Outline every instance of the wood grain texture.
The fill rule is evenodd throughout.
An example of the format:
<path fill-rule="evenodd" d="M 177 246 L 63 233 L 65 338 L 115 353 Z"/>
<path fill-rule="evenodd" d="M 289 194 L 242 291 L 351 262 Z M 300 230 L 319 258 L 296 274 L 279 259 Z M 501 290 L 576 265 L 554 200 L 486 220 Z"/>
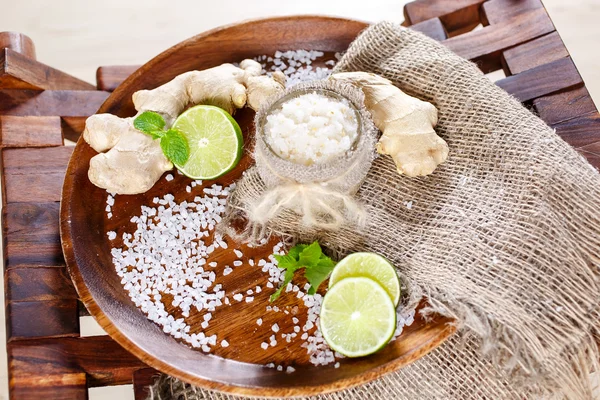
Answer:
<path fill-rule="evenodd" d="M 593 144 L 600 141 L 600 115 L 597 113 L 580 117 L 561 123 L 552 126 L 556 129 L 556 133 L 568 143 L 577 148 L 589 146 Z M 587 151 L 591 151 L 589 147 Z"/>
<path fill-rule="evenodd" d="M 95 113 L 108 96 L 107 92 L 99 91 L 73 90 L 48 90 L 41 92 L 33 90 L 4 90 L 0 89 L 0 115 L 6 115 L 29 116 L 49 116 L 72 117 L 86 117 Z"/>
<path fill-rule="evenodd" d="M 451 36 L 463 33 L 471 30 L 480 23 L 479 12 L 480 5 L 486 0 L 416 0 L 405 5 L 404 10 L 405 18 L 408 26 L 434 18 L 439 18 Z"/>
<path fill-rule="evenodd" d="M 570 56 L 562 40 L 556 31 L 531 41 L 507 50 L 503 52 L 503 66 L 506 75 L 514 75 L 525 71 Z"/>
<path fill-rule="evenodd" d="M 59 146 L 63 145 L 63 138 L 60 118 L 55 116 L 44 116 L 46 117 L 30 116 L 26 117 L 5 115 L 0 117 L 0 147 L 46 147 Z"/>
<path fill-rule="evenodd" d="M 439 18 L 434 18 L 410 26 L 411 29 L 416 30 L 428 36 L 433 39 L 438 41 L 442 41 L 448 38 L 448 35 L 446 31 Z"/>
<path fill-rule="evenodd" d="M 64 138 L 73 142 L 77 142 L 80 136 L 83 132 L 85 128 L 85 123 L 88 117 L 89 116 L 80 116 L 78 117 L 65 117 L 61 118 L 62 131 Z"/>
<path fill-rule="evenodd" d="M 88 83 L 63 72 L 48 66 L 8 48 L 0 50 L 0 89 L 22 89 L 45 90 L 95 90 L 94 86 Z"/>
<path fill-rule="evenodd" d="M 588 91 L 585 87 L 578 88 L 555 94 L 538 98 L 533 101 L 533 105 L 537 113 L 544 121 L 550 125 L 555 125 L 586 115 L 597 113 L 598 111 Z"/>
<path fill-rule="evenodd" d="M 119 343 L 152 367 L 190 382 L 209 388 L 239 394 L 281 396 L 317 394 L 341 389 L 362 383 L 399 368 L 425 354 L 455 331 L 449 320 L 438 316 L 429 321 L 419 318 L 383 351 L 366 358 L 357 360 L 343 359 L 338 370 L 332 366 L 316 367 L 309 364 L 306 350 L 300 347 L 301 341 L 289 344 L 280 340 L 279 345 L 266 351 L 259 344 L 271 335 L 270 326 L 277 321 L 282 332 L 293 331 L 291 317 L 296 311 L 301 325 L 306 317 L 296 296 L 284 296 L 279 304 L 280 309 L 290 312 L 265 314 L 264 308 L 273 289 L 266 289 L 251 303 L 242 303 L 214 311 L 210 326 L 204 331 L 208 336 L 219 331 L 219 340 L 227 339 L 231 345 L 226 348 L 216 346 L 212 353 L 220 357 L 209 356 L 181 344 L 149 320 L 130 300 L 112 266 L 111 247 L 119 245 L 122 232 L 132 230 L 131 215 L 137 214 L 141 204 L 150 204 L 153 197 L 169 192 L 174 194 L 177 201 L 192 198 L 203 190 L 199 185 L 190 194 L 184 190 L 190 179 L 177 175 L 170 183 L 164 180 L 146 193 L 134 196 L 117 196 L 113 208 L 113 217 L 109 220 L 104 213 L 106 193 L 91 184 L 87 178 L 88 161 L 96 153 L 80 139 L 73 154 L 67 172 L 61 205 L 61 234 L 67 265 L 83 302 L 102 327 Z M 115 90 L 100 111 L 127 117 L 134 114 L 131 104 L 131 94 L 140 88 L 153 88 L 188 70 L 201 69 L 258 55 L 273 53 L 280 48 L 301 48 L 320 49 L 328 54 L 345 49 L 351 41 L 366 25 L 360 22 L 329 18 L 308 16 L 275 18 L 248 22 L 216 30 L 190 39 L 163 53 L 135 72 Z M 241 292 L 259 285 L 265 287 L 266 277 L 258 268 L 249 265 L 248 258 L 256 260 L 270 255 L 273 243 L 252 249 L 230 243 L 229 249 L 216 251 L 208 261 L 219 260 L 220 267 L 215 268 L 219 283 L 226 285 L 229 293 Z M 247 153 L 235 169 L 223 177 L 204 185 L 227 184 L 238 178 L 252 162 Z M 253 112 L 245 108 L 234 116 L 242 128 L 247 143 L 251 143 Z M 245 263 L 229 275 L 224 277 L 221 270 L 236 257 L 232 249 L 236 247 L 243 251 Z M 270 361 L 296 367 L 294 375 L 264 367 Z M 204 312 L 193 312 L 188 321 L 196 330 Z M 105 233 L 110 230 L 117 232 L 119 238 L 110 242 Z M 191 54 L 210 54 L 210 57 L 190 57 Z M 262 328 L 255 324 L 260 316 L 264 320 Z"/>
<path fill-rule="evenodd" d="M 530 69 L 515 75 L 510 76 L 496 82 L 498 86 L 504 89 L 522 102 L 527 101 L 559 91 L 583 85 L 583 81 L 576 68 L 571 58 L 567 57 L 562 59 Z"/>
<path fill-rule="evenodd" d="M 19 301 L 17 302 L 7 301 L 6 306 L 6 333 L 7 341 L 44 337 L 70 337 L 79 336 L 79 317 L 77 311 L 77 299 L 58 299 L 60 300 L 38 301 Z"/>
<path fill-rule="evenodd" d="M 21 33 L 5 31 L 6 32 L 0 32 L 0 50 L 6 48 L 10 49 L 27 57 L 34 60 L 36 59 L 36 55 L 35 48 L 33 41 L 27 36 Z"/>
<path fill-rule="evenodd" d="M 23 268 L 14 268 L 10 269 L 5 272 L 5 299 L 12 302 L 23 301 L 33 302 L 36 301 L 47 301 L 65 299 L 77 299 L 78 297 L 68 273 L 65 267 L 58 268 L 36 267 L 27 267 Z"/>
<path fill-rule="evenodd" d="M 102 66 L 97 69 L 96 74 L 97 89 L 100 90 L 112 92 L 128 77 L 136 71 L 141 66 L 137 65 L 128 65 L 124 66 L 120 65 L 118 66 Z"/>
<path fill-rule="evenodd" d="M 8 344 L 8 357 L 9 365 L 13 371 L 11 379 L 34 380 L 36 376 L 55 376 L 67 371 L 77 371 L 83 373 L 87 376 L 87 383 L 89 387 L 131 384 L 134 371 L 148 367 L 107 336 L 93 336 L 91 337 L 52 338 L 35 339 L 24 341 L 16 341 Z"/>
<path fill-rule="evenodd" d="M 540 0 L 491 0 L 483 3 L 481 7 L 481 17 L 483 25 L 491 25 L 500 23 L 511 19 L 521 14 L 534 10 L 544 10 L 544 6 Z"/>
<path fill-rule="evenodd" d="M 72 147 L 62 147 L 11 149 L 2 149 L 2 164 L 4 176 L 4 182 L 5 198 L 7 203 L 16 202 L 27 202 L 33 199 L 40 202 L 47 202 L 60 201 L 60 197 L 66 166 L 72 152 Z"/>
<path fill-rule="evenodd" d="M 51 203 L 8 203 L 3 210 L 3 218 L 5 245 L 4 263 L 7 270 L 20 267 L 65 267 L 60 246 L 60 239 L 58 227 L 59 203 L 53 202 Z"/>
<path fill-rule="evenodd" d="M 544 8 L 522 13 L 502 22 L 492 25 L 448 39 L 442 43 L 461 56 L 478 63 L 483 72 L 487 73 L 501 68 L 500 52 L 509 48 L 544 35 L 554 31 L 554 26 Z"/>

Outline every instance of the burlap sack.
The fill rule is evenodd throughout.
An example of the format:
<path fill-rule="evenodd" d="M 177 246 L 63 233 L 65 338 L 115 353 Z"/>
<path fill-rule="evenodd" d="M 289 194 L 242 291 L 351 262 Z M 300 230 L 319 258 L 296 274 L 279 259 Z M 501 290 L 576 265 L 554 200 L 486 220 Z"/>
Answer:
<path fill-rule="evenodd" d="M 427 296 L 433 307 L 429 310 L 453 316 L 459 321 L 460 332 L 430 354 L 406 368 L 362 387 L 318 397 L 322 399 L 587 399 L 592 397 L 588 374 L 598 368 L 600 276 L 600 174 L 538 118 L 481 74 L 477 67 L 424 36 L 392 23 L 380 23 L 369 28 L 357 38 L 336 68 L 341 71 L 370 71 L 388 78 L 406 92 L 436 105 L 439 111 L 438 133 L 450 144 L 450 159 L 431 176 L 415 179 L 398 176 L 390 157 L 377 158 L 358 194 L 371 214 L 364 244 L 346 246 L 349 231 L 326 236 L 322 240 L 347 252 L 360 250 L 377 251 L 392 259 L 409 281 L 413 297 Z M 199 390 L 165 378 L 154 387 L 154 398 L 170 398 L 171 393 L 187 395 L 186 399 L 222 399 L 234 397 Z M 412 200 L 411 209 L 402 205 Z"/>
<path fill-rule="evenodd" d="M 343 226 L 354 230 L 362 228 L 365 222 L 366 213 L 362 204 L 356 201 L 354 196 L 364 180 L 375 157 L 375 144 L 377 140 L 377 131 L 364 104 L 364 95 L 361 91 L 349 85 L 330 81 L 315 81 L 298 84 L 275 96 L 262 105 L 255 118 L 256 135 L 253 155 L 255 166 L 247 170 L 236 184 L 236 188 L 230 197 L 224 219 L 218 228 L 219 232 L 226 234 L 240 242 L 246 242 L 255 245 L 272 233 L 294 237 L 295 231 L 286 231 L 291 221 L 293 226 L 301 225 L 303 230 L 337 230 Z M 263 130 L 268 113 L 292 97 L 315 92 L 347 100 L 356 111 L 359 124 L 359 135 L 356 143 L 348 152 L 325 163 L 303 165 L 281 158 L 271 150 L 265 139 Z M 245 228 L 242 232 L 236 229 L 238 219 L 243 219 Z M 286 221 L 283 226 L 279 221 Z"/>

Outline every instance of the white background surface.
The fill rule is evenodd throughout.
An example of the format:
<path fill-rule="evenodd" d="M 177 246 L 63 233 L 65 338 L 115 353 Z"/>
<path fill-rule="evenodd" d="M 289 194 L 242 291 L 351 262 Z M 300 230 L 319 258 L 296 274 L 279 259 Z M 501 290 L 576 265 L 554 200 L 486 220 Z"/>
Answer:
<path fill-rule="evenodd" d="M 403 21 L 403 6 L 407 0 L 374 0 L 362 1 L 340 0 L 312 0 L 294 1 L 270 0 L 252 1 L 231 0 L 227 1 L 187 0 L 105 0 L 101 1 L 67 0 L 44 1 L 36 0 L 0 0 L 0 31 L 12 30 L 24 33 L 32 38 L 36 46 L 38 60 L 95 84 L 95 69 L 101 65 L 142 64 L 174 44 L 208 29 L 246 19 L 279 15 L 304 14 L 322 14 L 340 16 L 373 22 L 385 19 L 399 22 Z M 600 52 L 597 47 L 600 40 L 600 0 L 544 0 L 546 6 L 597 104 L 600 104 Z M 123 387 L 101 388 L 90 390 L 90 400 L 111 399 L 133 399 L 132 389 L 130 385 Z M 1 345 L 0 356 L 0 399 L 8 399 L 5 347 Z M 82 332 L 99 333 L 94 321 L 89 316 L 82 324 Z M 0 344 L 5 342 L 5 330 L 0 327 Z M 0 304 L 0 321 L 4 320 L 4 306 Z"/>

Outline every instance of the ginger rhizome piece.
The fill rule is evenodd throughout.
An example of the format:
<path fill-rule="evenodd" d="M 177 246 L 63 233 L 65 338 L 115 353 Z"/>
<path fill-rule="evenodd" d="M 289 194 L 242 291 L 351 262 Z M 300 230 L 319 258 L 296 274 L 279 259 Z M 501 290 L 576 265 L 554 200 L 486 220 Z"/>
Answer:
<path fill-rule="evenodd" d="M 153 111 L 163 115 L 168 128 L 189 104 L 211 104 L 222 108 L 231 113 L 247 104 L 256 111 L 266 98 L 283 90 L 285 86 L 285 76 L 280 72 L 273 73 L 272 77 L 261 76 L 262 67 L 260 63 L 250 59 L 242 61 L 239 68 L 228 63 L 202 71 L 193 71 L 182 74 L 167 83 L 152 90 L 142 90 L 134 93 L 133 99 L 138 115 L 145 111 Z M 90 146 L 100 153 L 91 159 L 88 177 L 93 184 L 112 193 L 123 194 L 136 194 L 146 192 L 158 181 L 164 172 L 172 169 L 173 165 L 164 155 L 159 141 L 133 127 L 133 118 L 122 118 L 109 114 L 96 114 L 87 119 L 83 137 Z"/>
<path fill-rule="evenodd" d="M 141 90 L 133 94 L 133 102 L 137 112 L 152 111 L 162 114 L 169 125 L 190 104 L 209 104 L 222 108 L 231 114 L 238 108 L 242 108 L 247 104 L 256 111 L 264 99 L 283 90 L 285 86 L 285 76 L 279 71 L 273 73 L 273 77 L 261 76 L 262 68 L 261 64 L 253 60 L 247 59 L 241 62 L 239 68 L 231 64 L 224 64 L 207 70 L 186 72 L 178 76 L 169 82 L 152 90 Z"/>
<path fill-rule="evenodd" d="M 147 192 L 160 178 L 164 172 L 172 169 L 173 165 L 164 155 L 159 143 L 150 136 L 137 130 L 133 126 L 133 118 L 120 118 L 110 114 L 98 114 L 87 118 L 84 139 L 90 146 L 100 153 L 91 158 L 88 173 L 88 177 L 93 184 L 112 193 L 125 194 L 135 194 Z"/>
<path fill-rule="evenodd" d="M 420 100 L 406 94 L 388 80 L 378 75 L 364 72 L 333 73 L 329 79 L 354 85 L 362 90 L 365 96 L 365 106 L 370 112 L 374 123 L 383 134 L 377 144 L 377 151 L 382 154 L 390 155 L 396 164 L 398 172 L 411 177 L 429 175 L 435 170 L 437 166 L 446 160 L 449 152 L 447 143 L 437 135 L 434 128 L 437 123 L 437 109 L 432 104 Z"/>

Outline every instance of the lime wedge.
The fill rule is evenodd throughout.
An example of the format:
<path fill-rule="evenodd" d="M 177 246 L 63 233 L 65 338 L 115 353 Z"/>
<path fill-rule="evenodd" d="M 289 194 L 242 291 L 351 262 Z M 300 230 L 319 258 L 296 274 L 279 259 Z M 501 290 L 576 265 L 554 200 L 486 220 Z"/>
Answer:
<path fill-rule="evenodd" d="M 391 264 L 383 257 L 377 254 L 364 252 L 362 253 L 355 253 L 348 256 L 341 260 L 335 267 L 329 280 L 329 286 L 330 288 L 343 279 L 350 277 L 367 277 L 377 282 L 385 289 L 395 306 L 398 305 L 400 297 L 400 282 L 395 267 Z"/>
<path fill-rule="evenodd" d="M 332 349 L 348 357 L 359 357 L 372 354 L 383 348 L 391 339 L 396 329 L 396 311 L 395 307 L 386 291 L 376 282 L 368 278 L 358 277 L 343 279 L 329 289 L 323 300 L 320 316 L 320 326 L 323 337 Z"/>
<path fill-rule="evenodd" d="M 238 163 L 242 155 L 243 139 L 240 127 L 230 114 L 218 107 L 206 105 L 198 105 L 187 110 L 176 119 L 172 127 L 182 133 L 187 139 L 190 150 L 189 160 L 183 165 L 176 165 L 181 172 L 192 179 L 214 179 L 232 170 Z"/>

